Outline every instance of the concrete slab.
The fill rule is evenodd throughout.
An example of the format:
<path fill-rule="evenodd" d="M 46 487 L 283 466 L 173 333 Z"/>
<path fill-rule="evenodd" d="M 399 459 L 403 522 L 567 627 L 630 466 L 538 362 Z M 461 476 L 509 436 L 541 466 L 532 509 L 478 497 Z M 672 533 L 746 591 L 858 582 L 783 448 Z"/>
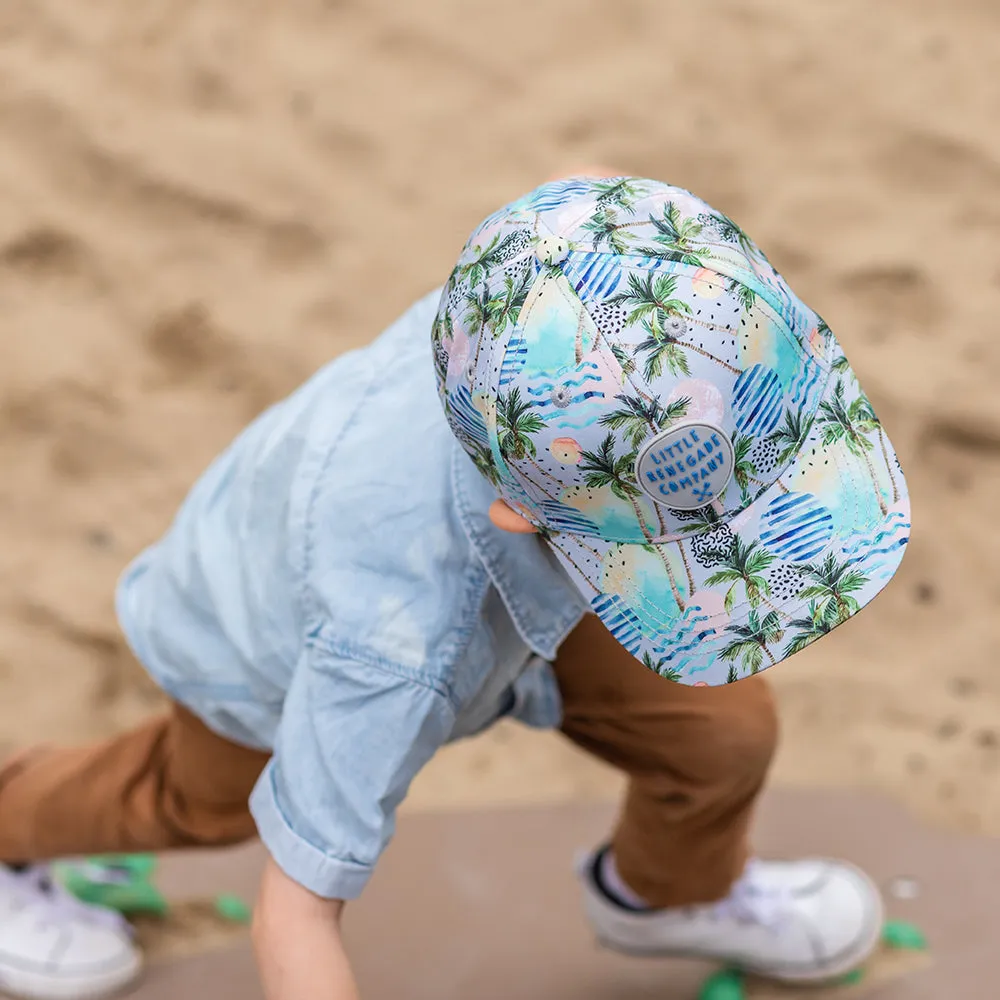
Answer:
<path fill-rule="evenodd" d="M 625 958 L 596 948 L 582 919 L 572 869 L 574 854 L 603 838 L 613 815 L 605 806 L 568 806 L 405 817 L 364 899 L 348 908 L 345 929 L 365 1000 L 593 1000 L 693 1000 L 711 967 L 695 962 Z M 885 887 L 891 916 L 916 922 L 930 938 L 931 953 L 888 956 L 875 963 L 863 983 L 849 989 L 794 991 L 758 984 L 750 988 L 752 1000 L 798 997 L 869 997 L 880 1000 L 940 1000 L 951 997 L 989 1000 L 1000 995 L 1000 926 L 995 895 L 1000 879 L 1000 842 L 924 828 L 898 806 L 874 796 L 845 792 L 789 792 L 770 793 L 762 804 L 757 829 L 759 853 L 771 857 L 823 854 L 847 858 L 867 868 Z M 192 908 L 180 906 L 171 934 L 156 928 L 143 929 L 153 959 L 146 980 L 130 995 L 137 1000 L 254 1000 L 261 997 L 244 931 L 214 920 L 202 907 L 199 927 Z M 174 900 L 201 898 L 221 890 L 253 896 L 262 855 L 258 845 L 214 855 L 178 856 L 164 860 L 160 883 Z"/>

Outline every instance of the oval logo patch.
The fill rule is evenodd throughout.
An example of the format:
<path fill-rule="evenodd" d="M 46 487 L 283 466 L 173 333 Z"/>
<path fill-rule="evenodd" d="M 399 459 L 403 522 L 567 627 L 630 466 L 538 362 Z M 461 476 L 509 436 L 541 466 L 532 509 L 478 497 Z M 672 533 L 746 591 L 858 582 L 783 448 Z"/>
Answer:
<path fill-rule="evenodd" d="M 651 438 L 642 447 L 636 461 L 637 481 L 646 494 L 659 504 L 681 510 L 694 510 L 708 505 L 724 492 L 734 472 L 734 451 L 731 439 L 722 429 L 712 424 L 696 421 L 670 427 Z"/>

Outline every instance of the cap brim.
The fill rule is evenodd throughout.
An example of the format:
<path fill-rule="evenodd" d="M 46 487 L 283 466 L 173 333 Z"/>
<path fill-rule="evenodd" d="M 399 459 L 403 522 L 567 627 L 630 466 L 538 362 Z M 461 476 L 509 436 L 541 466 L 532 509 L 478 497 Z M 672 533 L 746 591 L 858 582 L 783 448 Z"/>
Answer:
<path fill-rule="evenodd" d="M 687 684 L 720 685 L 773 666 L 829 632 L 869 604 L 887 584 L 902 561 L 910 529 L 910 505 L 905 481 L 890 442 L 869 407 L 847 412 L 859 396 L 851 369 L 832 373 L 806 437 L 777 480 L 736 516 L 707 529 L 694 523 L 691 532 L 643 544 L 611 542 L 561 531 L 549 539 L 555 554 L 606 626 L 629 651 L 666 677 Z M 841 411 L 866 432 L 857 436 L 845 431 L 834 417 Z M 728 489 L 741 489 L 735 480 Z"/>

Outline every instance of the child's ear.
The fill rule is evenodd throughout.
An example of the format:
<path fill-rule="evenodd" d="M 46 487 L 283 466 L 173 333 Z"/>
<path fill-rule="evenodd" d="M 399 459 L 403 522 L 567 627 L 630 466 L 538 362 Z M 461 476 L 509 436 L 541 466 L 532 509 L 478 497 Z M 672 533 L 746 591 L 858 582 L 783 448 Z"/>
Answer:
<path fill-rule="evenodd" d="M 495 500 L 489 508 L 489 518 L 493 525 L 502 530 L 512 533 L 537 533 L 537 528 L 521 515 L 512 509 L 503 500 Z"/>

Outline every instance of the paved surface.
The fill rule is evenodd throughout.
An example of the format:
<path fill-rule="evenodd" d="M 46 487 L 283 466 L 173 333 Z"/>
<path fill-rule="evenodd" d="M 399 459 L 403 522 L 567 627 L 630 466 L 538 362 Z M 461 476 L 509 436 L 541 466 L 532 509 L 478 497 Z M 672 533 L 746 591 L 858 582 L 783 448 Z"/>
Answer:
<path fill-rule="evenodd" d="M 581 918 L 572 868 L 574 853 L 600 839 L 612 817 L 607 808 L 586 806 L 413 816 L 405 819 L 364 899 L 349 908 L 345 927 L 365 1000 L 693 1000 L 710 967 L 698 963 L 624 958 L 596 948 Z M 989 1000 L 1000 995 L 1000 923 L 995 904 L 996 885 L 1000 885 L 1000 842 L 924 829 L 899 807 L 875 797 L 842 792 L 782 792 L 769 795 L 762 805 L 757 831 L 758 850 L 765 856 L 816 854 L 845 857 L 863 866 L 887 887 L 900 876 L 915 879 L 919 893 L 910 900 L 887 900 L 891 916 L 916 922 L 931 939 L 931 951 L 924 961 L 877 964 L 868 980 L 848 995 L 883 1000 L 940 1000 L 945 997 Z M 219 933 L 212 950 L 199 953 L 198 935 L 152 963 L 144 982 L 130 995 L 137 1000 L 257 1000 L 261 995 L 244 935 Z M 160 883 L 173 899 L 231 890 L 252 898 L 261 857 L 259 846 L 213 855 L 174 857 L 164 862 Z M 778 992 L 759 989 L 751 996 L 835 996 L 836 991 Z"/>

